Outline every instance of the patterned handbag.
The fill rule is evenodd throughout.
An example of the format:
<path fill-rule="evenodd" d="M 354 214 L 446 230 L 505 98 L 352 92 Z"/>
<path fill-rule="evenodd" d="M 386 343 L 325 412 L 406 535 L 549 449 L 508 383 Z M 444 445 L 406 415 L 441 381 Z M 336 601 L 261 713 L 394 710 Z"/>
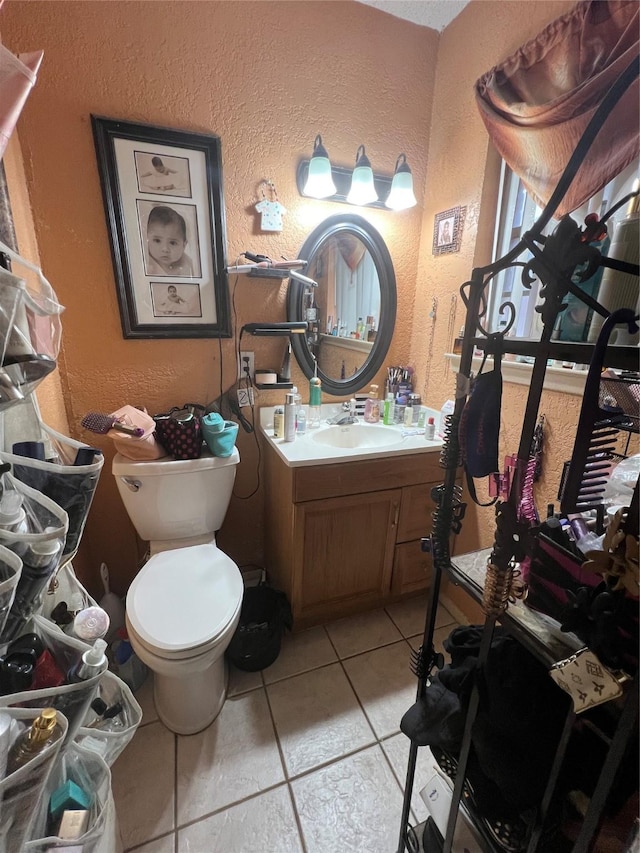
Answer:
<path fill-rule="evenodd" d="M 156 425 L 155 432 L 156 438 L 168 453 L 178 460 L 195 459 L 200 457 L 203 445 L 203 439 L 200 416 L 193 411 L 194 406 L 179 408 L 174 406 L 169 412 L 154 416 Z"/>

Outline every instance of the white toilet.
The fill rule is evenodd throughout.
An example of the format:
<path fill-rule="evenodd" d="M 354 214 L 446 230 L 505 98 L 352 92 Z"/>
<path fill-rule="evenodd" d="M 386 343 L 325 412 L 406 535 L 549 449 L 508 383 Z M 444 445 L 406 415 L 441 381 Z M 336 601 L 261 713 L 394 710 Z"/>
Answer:
<path fill-rule="evenodd" d="M 196 460 L 133 461 L 117 453 L 112 468 L 123 503 L 140 537 L 150 543 L 150 557 L 131 584 L 126 597 L 126 619 L 128 634 L 135 653 L 154 672 L 154 697 L 158 716 L 170 730 L 180 734 L 193 734 L 205 728 L 216 718 L 225 700 L 227 678 L 224 655 L 239 621 L 244 586 L 241 574 L 236 564 L 216 547 L 215 534 L 221 527 L 230 501 L 239 455 L 236 447 L 228 458 L 213 457 L 207 450 Z"/>

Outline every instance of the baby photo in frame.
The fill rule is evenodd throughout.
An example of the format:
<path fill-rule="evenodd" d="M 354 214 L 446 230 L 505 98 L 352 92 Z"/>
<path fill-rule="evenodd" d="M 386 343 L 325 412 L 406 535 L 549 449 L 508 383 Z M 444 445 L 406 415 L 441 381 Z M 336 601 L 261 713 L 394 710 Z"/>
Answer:
<path fill-rule="evenodd" d="M 156 153 L 135 150 L 134 154 L 139 192 L 191 198 L 191 185 L 188 158 L 160 155 Z"/>
<path fill-rule="evenodd" d="M 175 282 L 165 282 L 151 281 L 150 285 L 154 316 L 159 317 L 202 317 L 202 310 L 199 285 L 195 283 Z"/>

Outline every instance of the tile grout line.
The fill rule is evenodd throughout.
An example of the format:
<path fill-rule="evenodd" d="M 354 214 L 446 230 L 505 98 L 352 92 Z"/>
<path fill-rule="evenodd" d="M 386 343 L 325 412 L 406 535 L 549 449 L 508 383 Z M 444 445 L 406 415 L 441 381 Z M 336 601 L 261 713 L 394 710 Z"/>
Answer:
<path fill-rule="evenodd" d="M 299 840 L 303 853 L 308 853 L 301 822 L 290 781 L 289 773 L 287 767 L 281 742 L 269 696 L 267 687 L 262 670 L 261 672 L 263 683 L 263 687 L 273 729 L 284 775 L 285 781 L 291 804 L 295 822 L 297 827 Z"/>

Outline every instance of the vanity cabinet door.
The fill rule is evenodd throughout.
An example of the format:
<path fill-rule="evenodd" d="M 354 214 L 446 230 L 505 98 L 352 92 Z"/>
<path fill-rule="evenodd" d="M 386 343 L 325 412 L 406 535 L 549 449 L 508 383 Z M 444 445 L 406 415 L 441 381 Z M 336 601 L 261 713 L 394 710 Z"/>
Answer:
<path fill-rule="evenodd" d="M 432 568 L 431 555 L 421 551 L 421 538 L 430 534 L 431 526 L 431 515 L 434 509 L 434 504 L 431 498 L 431 491 L 436 482 L 409 486 L 402 489 L 401 511 L 400 515 L 394 561 L 392 584 L 392 592 L 395 597 L 426 589 L 430 584 Z"/>
<path fill-rule="evenodd" d="M 382 601 L 389 595 L 398 520 L 400 512 L 401 489 L 376 492 L 307 502 L 295 506 L 295 552 L 301 556 L 302 571 L 296 573 L 294 598 L 299 604 L 299 614 L 304 618 L 333 618 Z"/>

